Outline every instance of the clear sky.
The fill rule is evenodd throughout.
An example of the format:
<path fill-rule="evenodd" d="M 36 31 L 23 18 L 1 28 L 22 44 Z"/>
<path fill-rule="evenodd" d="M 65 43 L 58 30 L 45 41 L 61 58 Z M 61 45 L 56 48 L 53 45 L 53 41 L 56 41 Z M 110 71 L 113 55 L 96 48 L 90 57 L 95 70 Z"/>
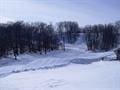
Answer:
<path fill-rule="evenodd" d="M 82 26 L 89 24 L 93 24 L 104 23 L 113 22 L 119 20 L 120 20 L 120 0 L 0 0 L 0 22 L 12 21 L 21 20 L 28 22 L 37 21 L 51 22 L 53 23 L 61 21 L 76 21 Z"/>

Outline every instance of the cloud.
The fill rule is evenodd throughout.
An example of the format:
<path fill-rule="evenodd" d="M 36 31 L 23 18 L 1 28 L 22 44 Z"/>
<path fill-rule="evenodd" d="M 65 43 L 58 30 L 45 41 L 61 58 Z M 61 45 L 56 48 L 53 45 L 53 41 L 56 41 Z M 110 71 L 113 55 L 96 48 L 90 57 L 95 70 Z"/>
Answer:
<path fill-rule="evenodd" d="M 113 21 L 120 19 L 120 13 L 119 9 L 120 7 L 118 3 L 120 3 L 120 1 L 114 0 L 94 0 L 94 2 L 91 1 L 93 0 L 0 0 L 0 16 L 7 16 L 2 18 L 5 19 L 8 17 L 10 17 L 6 20 L 10 20 L 11 18 L 15 20 L 22 20 L 30 22 L 32 21 L 36 21 L 53 22 L 57 22 L 67 20 L 75 21 L 79 22 L 80 25 L 92 24 L 105 23 Z M 3 21 L 5 21 L 4 19 Z"/>

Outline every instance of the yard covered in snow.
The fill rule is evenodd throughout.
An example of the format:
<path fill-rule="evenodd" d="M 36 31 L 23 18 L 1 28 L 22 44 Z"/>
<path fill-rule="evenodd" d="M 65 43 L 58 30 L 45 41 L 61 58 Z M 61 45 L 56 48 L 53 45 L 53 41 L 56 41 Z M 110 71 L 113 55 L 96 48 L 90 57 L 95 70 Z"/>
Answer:
<path fill-rule="evenodd" d="M 116 57 L 113 51 L 105 52 L 98 52 L 94 53 L 86 50 L 86 46 L 84 44 L 78 45 L 72 45 L 68 44 L 67 46 L 66 44 L 66 50 L 65 52 L 61 50 L 51 52 L 46 55 L 33 54 L 29 54 L 19 55 L 17 61 L 13 60 L 13 57 L 11 56 L 8 58 L 2 58 L 0 61 L 0 90 L 94 90 L 92 89 L 101 90 L 119 90 L 120 88 L 120 71 L 119 73 L 120 67 L 120 62 L 118 61 L 110 61 Z M 105 61 L 101 61 L 101 57 L 105 57 Z M 57 68 L 57 67 L 61 67 L 62 68 Z"/>

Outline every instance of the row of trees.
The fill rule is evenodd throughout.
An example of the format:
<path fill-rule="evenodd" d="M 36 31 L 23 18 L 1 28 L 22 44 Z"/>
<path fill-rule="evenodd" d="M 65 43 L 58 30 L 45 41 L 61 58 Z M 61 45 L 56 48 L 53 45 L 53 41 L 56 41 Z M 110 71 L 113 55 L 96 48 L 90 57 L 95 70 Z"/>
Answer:
<path fill-rule="evenodd" d="M 30 23 L 25 23 L 21 21 L 17 21 L 19 22 L 10 22 L 6 24 L 0 24 L 0 56 L 5 56 L 10 54 L 14 54 L 16 60 L 17 55 L 21 54 L 25 52 L 40 52 L 41 55 L 44 51 L 45 54 L 49 51 L 57 49 L 59 49 L 60 45 L 65 50 L 63 41 L 65 40 L 72 43 L 74 40 L 75 42 L 76 37 L 73 32 L 79 29 L 78 24 L 75 22 L 61 22 L 56 25 L 57 27 L 57 31 L 56 29 L 52 24 L 48 24 L 41 22 L 37 22 L 29 24 Z M 62 39 L 61 34 L 64 35 L 64 40 Z M 64 27 L 64 32 L 60 30 L 63 30 Z"/>
<path fill-rule="evenodd" d="M 117 46 L 118 44 L 118 42 L 120 38 L 119 39 L 120 34 L 119 32 L 119 28 L 117 28 L 116 24 L 104 24 L 106 25 L 98 24 L 100 25 L 87 26 L 84 28 L 86 39 L 86 43 L 89 51 L 90 50 L 95 51 L 97 50 L 102 51 L 106 51 L 111 49 Z"/>
<path fill-rule="evenodd" d="M 41 22 L 29 23 L 25 23 L 21 21 L 17 21 L 19 22 L 10 22 L 6 24 L 0 24 L 0 56 L 6 56 L 4 55 L 14 54 L 16 60 L 16 56 L 25 52 L 40 52 L 40 54 L 45 53 L 52 50 L 59 49 L 60 46 L 63 46 L 64 49 L 64 43 L 74 43 L 77 39 L 82 31 L 84 34 L 86 38 L 86 43 L 89 51 L 90 50 L 94 51 L 99 50 L 106 51 L 112 49 L 112 48 L 117 46 L 120 39 L 120 22 L 116 22 L 115 24 L 109 24 L 101 25 L 103 24 L 95 25 L 91 26 L 91 25 L 83 27 L 85 28 L 80 28 L 77 22 L 70 22 L 72 21 L 65 22 L 61 22 L 57 23 L 54 27 L 52 24 L 48 24 Z"/>
<path fill-rule="evenodd" d="M 76 22 L 59 22 L 61 23 L 57 23 L 57 30 L 59 34 L 60 39 L 65 42 L 67 43 L 71 43 L 71 44 L 75 42 L 77 39 L 78 38 L 80 29 L 78 23 Z"/>
<path fill-rule="evenodd" d="M 59 38 L 58 37 L 54 30 L 53 26 L 51 25 L 52 24 L 48 25 L 44 23 L 34 23 L 30 24 L 21 22 L 14 22 L 16 23 L 0 24 L 0 56 L 8 55 L 10 54 L 14 54 L 16 60 L 16 56 L 19 54 L 21 54 L 25 52 L 35 52 L 39 51 L 41 55 L 43 52 L 47 53 L 47 51 L 54 50 L 54 49 L 58 49 Z"/>

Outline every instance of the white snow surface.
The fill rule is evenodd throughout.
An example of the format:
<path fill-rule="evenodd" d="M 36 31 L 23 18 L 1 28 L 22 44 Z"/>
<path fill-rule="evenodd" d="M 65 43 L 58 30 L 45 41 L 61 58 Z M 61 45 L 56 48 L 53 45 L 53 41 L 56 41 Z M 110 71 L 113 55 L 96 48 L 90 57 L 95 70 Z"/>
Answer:
<path fill-rule="evenodd" d="M 54 69 L 47 69 L 43 70 L 31 71 L 19 73 L 12 74 L 4 78 L 0 78 L 0 90 L 120 90 L 120 71 L 119 73 L 120 67 L 120 62 L 114 61 L 102 61 L 98 62 L 86 65 L 78 64 L 71 64 L 65 67 L 58 68 Z"/>
<path fill-rule="evenodd" d="M 75 45 L 66 44 L 66 51 L 59 50 L 57 51 L 53 51 L 46 54 L 48 55 L 40 55 L 39 53 L 35 54 L 28 54 L 20 55 L 18 56 L 18 60 L 14 60 L 12 55 L 8 57 L 10 58 L 2 58 L 0 61 L 0 90 L 102 90 L 120 90 L 120 71 L 119 73 L 120 67 L 120 62 L 118 61 L 111 61 L 116 57 L 113 51 L 105 52 L 98 52 L 94 53 L 89 51 L 88 52 L 86 46 L 84 43 L 80 45 L 77 44 Z M 104 61 L 100 59 L 105 56 Z M 57 68 L 57 67 L 61 67 L 62 68 Z"/>
<path fill-rule="evenodd" d="M 61 50 L 50 52 L 46 55 L 40 55 L 39 53 L 35 54 L 26 54 L 20 55 L 18 56 L 18 60 L 14 60 L 14 57 L 13 56 L 1 59 L 0 62 L 0 76 L 1 76 L 15 72 L 21 72 L 31 70 L 41 69 L 45 69 L 59 67 L 69 65 L 70 63 L 85 64 L 89 64 L 93 62 L 100 61 L 101 59 L 99 58 L 106 56 L 106 61 L 108 57 L 109 58 L 114 58 L 116 57 L 114 53 L 115 52 L 107 52 L 95 53 L 88 51 L 87 50 L 86 46 L 85 44 L 79 45 L 73 45 L 67 44 L 66 47 L 66 51 Z"/>

